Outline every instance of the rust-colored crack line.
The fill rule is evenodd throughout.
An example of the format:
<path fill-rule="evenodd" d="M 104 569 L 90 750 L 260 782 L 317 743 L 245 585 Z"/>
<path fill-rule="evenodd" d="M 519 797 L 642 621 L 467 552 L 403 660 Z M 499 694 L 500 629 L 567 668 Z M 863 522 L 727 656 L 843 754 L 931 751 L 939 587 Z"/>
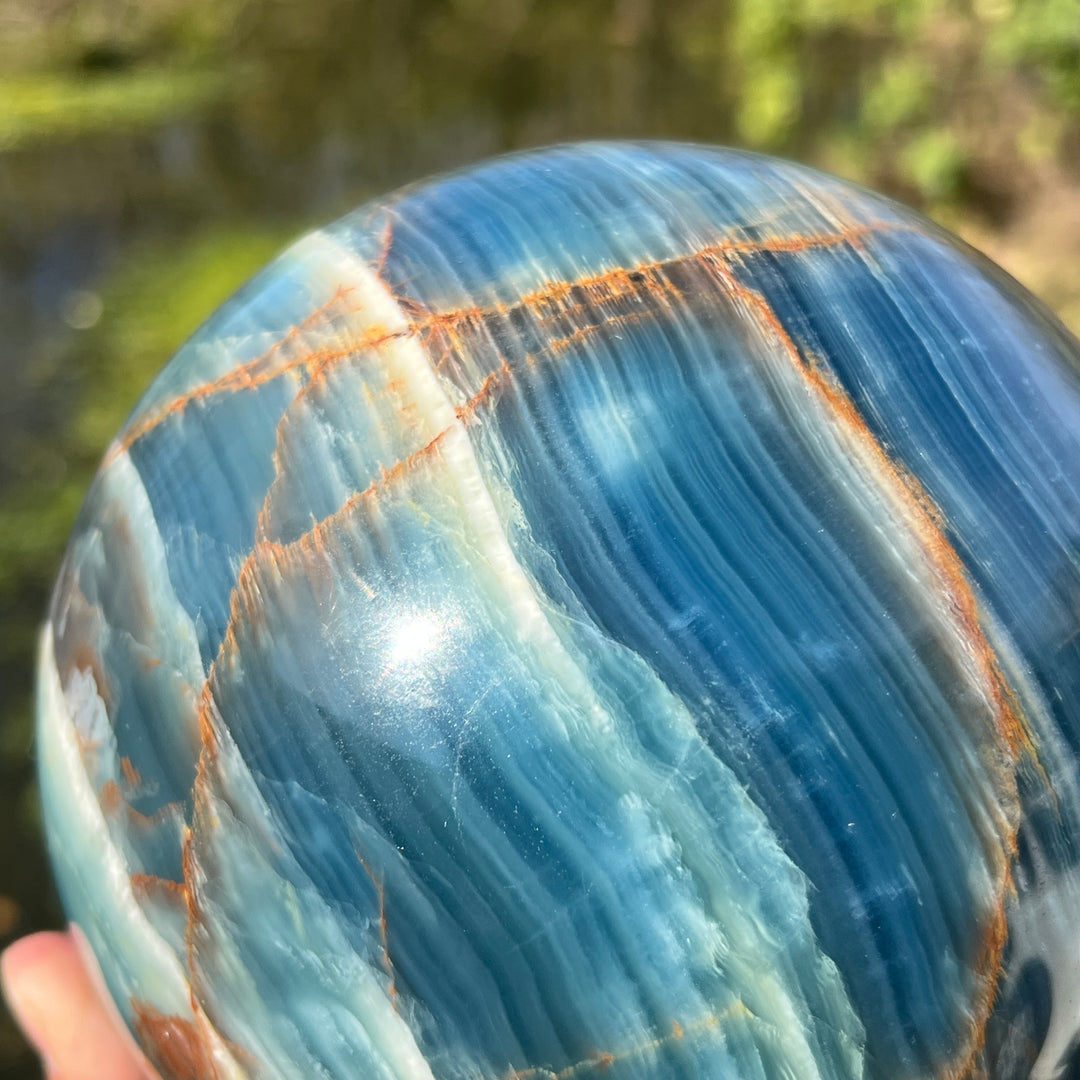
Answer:
<path fill-rule="evenodd" d="M 184 940 L 185 946 L 185 963 L 188 973 L 188 983 L 190 1002 L 193 1009 L 199 1008 L 195 989 L 196 977 L 196 955 L 195 932 L 200 916 L 195 885 L 195 861 L 193 824 L 185 828 L 183 839 L 181 867 L 186 907 L 186 916 Z M 195 783 L 196 787 L 203 778 L 203 761 L 201 753 Z M 193 816 L 200 811 L 196 806 Z"/>
<path fill-rule="evenodd" d="M 201 919 L 197 882 L 198 863 L 195 845 L 197 832 L 205 833 L 216 825 L 210 803 L 209 770 L 217 748 L 217 737 L 211 717 L 213 702 L 211 683 L 216 661 L 211 663 L 210 671 L 202 687 L 198 713 L 200 749 L 192 791 L 193 806 L 191 823 L 184 829 L 181 866 L 186 912 L 184 935 L 185 951 L 184 961 L 187 971 L 190 1006 L 197 1017 L 201 1017 L 209 1024 L 198 999 L 197 986 L 199 980 L 196 963 L 196 931 Z"/>
<path fill-rule="evenodd" d="M 486 377 L 476 394 L 455 409 L 456 421 L 441 429 L 423 445 L 389 467 L 385 467 L 363 490 L 355 492 L 339 507 L 294 539 L 285 543 L 262 538 L 256 541 L 241 566 L 229 601 L 229 613 L 221 645 L 204 684 L 200 715 L 200 726 L 205 738 L 209 716 L 207 711 L 212 695 L 212 685 L 218 668 L 237 647 L 235 631 L 247 611 L 257 607 L 259 599 L 255 578 L 259 560 L 263 556 L 278 564 L 285 562 L 291 553 L 299 553 L 305 558 L 311 558 L 323 549 L 326 534 L 363 504 L 370 502 L 386 489 L 393 486 L 437 452 L 444 439 L 462 423 L 471 423 L 480 409 L 494 398 L 498 390 L 509 382 L 513 374 L 512 369 L 505 363 Z"/>
<path fill-rule="evenodd" d="M 939 577 L 948 589 L 953 613 L 960 625 L 965 639 L 972 647 L 986 686 L 990 688 L 1001 735 L 1014 760 L 1023 752 L 1034 754 L 1032 738 L 983 630 L 976 600 L 961 559 L 943 531 L 941 514 L 917 478 L 889 456 L 848 395 L 817 366 L 805 361 L 800 351 L 763 295 L 739 282 L 731 267 L 716 259 L 713 264 L 716 275 L 730 293 L 782 347 L 826 409 L 870 456 L 879 474 L 892 480 L 892 489 L 900 495 L 921 542 L 939 571 Z"/>
<path fill-rule="evenodd" d="M 193 1021 L 177 1015 L 162 1013 L 146 1000 L 132 996 L 130 1003 L 133 1016 L 133 1027 L 143 1046 L 147 1048 L 155 1068 L 178 1080 L 226 1080 L 222 1071 L 218 1066 L 212 1047 L 204 1029 L 206 1022 L 201 1013 L 196 1012 Z M 226 1043 L 227 1048 L 241 1061 L 251 1058 L 232 1044 Z"/>
<path fill-rule="evenodd" d="M 456 423 L 443 428 L 421 446 L 382 471 L 365 489 L 353 493 L 343 504 L 289 543 L 277 543 L 266 538 L 266 517 L 272 481 L 257 520 L 256 541 L 241 566 L 230 600 L 228 619 L 218 655 L 207 674 L 203 697 L 212 692 L 213 678 L 223 659 L 236 648 L 235 629 L 246 610 L 253 610 L 258 604 L 255 576 L 260 555 L 279 563 L 295 551 L 310 559 L 321 551 L 328 531 L 437 453 L 444 439 L 457 427 Z M 693 261 L 710 270 L 730 292 L 737 294 L 759 317 L 765 307 L 769 329 L 801 368 L 805 367 L 794 343 L 762 297 L 738 283 L 725 262 L 728 255 L 777 247 L 787 250 L 801 250 L 826 237 L 791 237 L 773 241 L 732 242 L 711 245 L 687 256 L 648 265 L 633 271 L 618 269 L 575 283 L 555 283 L 549 288 L 525 295 L 518 306 L 532 309 L 556 295 L 564 298 L 584 289 L 615 286 L 619 295 L 646 284 L 653 290 L 668 293 L 678 289 L 666 279 L 665 269 Z M 499 367 L 487 375 L 477 392 L 454 412 L 458 423 L 474 423 L 481 409 L 514 379 L 514 371 L 503 358 Z M 428 316 L 427 326 L 454 327 L 458 321 L 473 322 L 485 314 L 485 309 L 469 308 Z M 547 343 L 550 355 L 557 355 L 592 331 L 590 327 L 581 327 L 564 337 Z M 865 235 L 876 227 L 865 225 L 837 231 L 826 239 L 834 243 Z M 415 323 L 409 328 L 390 332 L 379 328 L 371 341 L 374 346 L 415 333 Z M 819 379 L 820 384 L 836 397 L 839 393 Z M 205 730 L 206 720 L 200 707 L 200 728 Z M 279 423 L 279 444 L 281 429 L 289 412 L 288 408 Z M 626 313 L 625 322 L 637 318 L 639 313 Z M 275 450 L 275 480 L 280 465 Z M 863 423 L 865 438 L 874 439 Z M 322 371 L 332 362 L 327 358 Z"/>
<path fill-rule="evenodd" d="M 455 410 L 456 422 L 445 427 L 420 448 L 385 470 L 363 490 L 354 494 L 335 512 L 322 519 L 301 536 L 286 544 L 258 539 L 242 564 L 230 597 L 227 624 L 217 655 L 211 664 L 201 691 L 198 715 L 201 746 L 193 789 L 196 803 L 196 821 L 186 830 L 183 849 L 183 875 L 188 906 L 186 934 L 188 976 L 194 984 L 194 932 L 199 916 L 193 883 L 195 864 L 193 837 L 200 813 L 199 792 L 206 792 L 210 766 L 216 752 L 217 740 L 213 722 L 214 689 L 220 670 L 237 648 L 236 629 L 247 611 L 257 609 L 259 602 L 257 573 L 260 555 L 280 564 L 294 550 L 307 559 L 321 548 L 327 531 L 363 503 L 373 499 L 386 487 L 392 485 L 437 451 L 440 444 L 459 423 L 468 423 L 480 409 L 513 374 L 505 363 L 487 377 L 476 394 Z"/>
<path fill-rule="evenodd" d="M 441 442 L 457 425 L 451 424 L 441 430 L 423 446 L 380 473 L 365 489 L 354 494 L 339 508 L 292 542 L 284 544 L 268 540 L 263 536 L 272 483 L 259 514 L 255 542 L 242 563 L 229 599 L 229 611 L 225 630 L 216 657 L 212 662 L 201 691 L 198 715 L 201 746 L 194 785 L 196 796 L 205 785 L 217 741 L 212 718 L 214 690 L 219 671 L 237 648 L 236 629 L 248 611 L 257 609 L 259 602 L 257 578 L 259 560 L 262 555 L 279 564 L 291 551 L 296 551 L 308 558 L 322 547 L 325 533 L 338 521 L 346 517 L 359 505 L 374 498 L 382 489 L 393 484 L 436 452 Z M 468 422 L 477 411 L 511 375 L 511 370 L 505 363 L 496 371 L 491 373 L 474 396 L 455 410 L 457 423 Z M 193 933 L 198 914 L 188 875 L 194 866 L 191 828 L 185 835 L 183 868 L 188 898 L 188 924 L 186 933 L 189 974 L 194 981 Z"/>
<path fill-rule="evenodd" d="M 271 363 L 285 348 L 304 332 L 328 316 L 336 305 L 342 304 L 355 287 L 340 285 L 331 298 L 313 310 L 257 357 L 233 368 L 216 378 L 193 387 L 124 431 L 110 448 L 105 457 L 105 465 L 124 452 L 170 416 L 185 409 L 193 402 L 223 393 L 252 389 L 312 360 L 313 354 Z M 345 306 L 345 314 L 355 310 Z"/>
<path fill-rule="evenodd" d="M 412 315 L 414 330 L 424 339 L 441 335 L 449 339 L 450 347 L 444 347 L 443 357 L 462 345 L 462 330 L 482 328 L 496 317 L 509 318 L 517 312 L 530 312 L 540 327 L 568 319 L 573 312 L 590 308 L 602 310 L 615 302 L 648 294 L 673 296 L 680 294 L 680 289 L 669 275 L 669 271 L 691 264 L 752 254 L 769 253 L 796 253 L 820 247 L 831 247 L 843 244 L 862 249 L 867 236 L 893 231 L 911 231 L 915 225 L 901 222 L 876 221 L 864 224 L 841 226 L 832 233 L 756 239 L 731 239 L 717 242 L 671 258 L 640 263 L 630 267 L 618 267 L 580 279 L 551 281 L 509 303 L 487 306 L 469 306 L 441 312 L 427 310 L 415 301 L 399 300 L 406 312 Z M 601 328 L 613 318 L 631 319 L 632 314 L 606 317 L 576 330 L 589 333 Z M 445 362 L 436 361 L 437 370 Z"/>
<path fill-rule="evenodd" d="M 243 1068 L 254 1069 L 256 1062 L 247 1049 L 223 1037 L 201 1004 L 198 991 L 199 977 L 196 963 L 197 955 L 196 930 L 202 919 L 197 886 L 198 862 L 195 846 L 197 832 L 205 834 L 217 824 L 211 804 L 208 780 L 211 760 L 216 751 L 217 737 L 210 716 L 213 706 L 209 676 L 203 686 L 199 711 L 201 745 L 195 779 L 192 786 L 193 808 L 192 823 L 184 828 L 182 844 L 182 884 L 177 884 L 175 894 L 185 902 L 186 918 L 184 930 L 184 962 L 187 972 L 189 1006 L 195 1022 L 184 1021 L 198 1036 L 199 1044 L 210 1063 L 207 1071 L 190 1074 L 206 1080 L 215 1080 L 220 1074 L 214 1062 L 212 1043 L 217 1040 Z"/>
<path fill-rule="evenodd" d="M 975 970 L 981 977 L 980 988 L 974 999 L 974 1027 L 966 1053 L 959 1057 L 954 1065 L 941 1073 L 941 1080 L 977 1080 L 983 1076 L 979 1059 L 985 1043 L 986 1029 L 997 993 L 1004 965 L 1004 954 L 1008 932 L 1006 903 L 1015 888 L 1008 860 L 1005 866 L 1003 883 L 996 898 L 994 914 L 983 931 L 974 963 Z M 1010 840 L 1014 853 L 1016 844 L 1015 830 Z"/>
<path fill-rule="evenodd" d="M 1014 764 L 1022 753 L 1036 759 L 1032 736 L 982 628 L 977 601 L 958 554 L 943 531 L 941 515 L 917 478 L 891 459 L 847 394 L 816 366 L 807 362 L 763 294 L 739 282 L 730 263 L 719 257 L 712 260 L 714 272 L 732 297 L 753 317 L 766 335 L 775 339 L 825 407 L 869 455 L 878 474 L 899 494 L 921 544 L 937 568 L 940 581 L 946 586 L 953 613 L 979 667 L 984 685 L 990 690 L 998 733 Z M 1003 846 L 994 914 L 985 927 L 976 966 L 982 982 L 973 1002 L 974 1019 L 968 1046 L 958 1054 L 957 1063 L 942 1073 L 939 1080 L 962 1080 L 974 1074 L 1002 969 L 1006 930 L 1005 900 L 1012 886 L 1010 862 L 1016 850 L 1018 821 L 1011 821 Z"/>
<path fill-rule="evenodd" d="M 195 931 L 200 918 L 195 885 L 196 862 L 195 831 L 211 827 L 208 780 L 211 763 L 216 751 L 217 739 L 212 716 L 214 706 L 213 691 L 218 667 L 236 643 L 234 629 L 244 594 L 244 583 L 251 587 L 256 559 L 256 547 L 252 547 L 242 566 L 230 596 L 227 628 L 216 657 L 211 663 L 201 690 L 198 711 L 200 749 L 192 791 L 194 804 L 192 824 L 185 829 L 182 847 L 182 894 L 186 904 L 185 949 L 191 1005 L 198 1016 Z M 274 480 L 280 475 L 280 453 L 282 432 L 289 410 L 312 382 L 317 382 L 336 360 L 357 352 L 356 345 L 346 345 L 336 349 L 324 349 L 305 354 L 300 360 L 289 361 L 287 366 L 295 366 L 301 362 L 310 366 L 309 379 L 286 409 L 278 423 L 274 456 Z M 339 286 L 331 299 L 298 324 L 252 364 L 263 364 L 292 338 L 309 326 L 352 292 L 354 287 Z M 372 349 L 403 336 L 403 332 L 375 328 L 365 346 Z M 257 531 L 262 525 L 269 506 L 273 482 L 267 490 L 256 524 Z M 171 405 L 170 412 L 194 397 L 190 396 Z M 250 380 L 257 378 L 250 370 L 244 374 Z"/>
<path fill-rule="evenodd" d="M 388 992 L 393 1012 L 398 1013 L 398 994 L 395 971 L 390 954 L 386 907 L 386 892 L 384 880 L 376 875 L 358 850 L 354 849 L 357 858 L 375 888 L 378 902 L 380 947 L 382 967 L 388 979 Z"/>
<path fill-rule="evenodd" d="M 686 1038 L 717 1029 L 726 1021 L 736 1017 L 744 1019 L 757 1019 L 740 999 L 720 1013 L 709 1013 L 685 1025 L 673 1020 L 667 1033 L 655 1036 L 617 1052 L 607 1051 L 596 1051 L 585 1058 L 570 1065 L 557 1069 L 541 1066 L 509 1071 L 502 1076 L 501 1080 L 569 1080 L 591 1072 L 603 1072 L 618 1062 L 650 1053 L 672 1045 Z"/>
<path fill-rule="evenodd" d="M 909 231 L 916 227 L 905 222 L 874 221 L 865 223 L 843 225 L 827 233 L 755 238 L 728 238 L 708 244 L 689 252 L 664 259 L 640 263 L 630 267 L 618 267 L 593 275 L 569 281 L 562 280 L 549 282 L 525 294 L 512 304 L 486 308 L 461 309 L 475 315 L 504 314 L 516 308 L 530 309 L 543 316 L 544 305 L 551 305 L 554 313 L 563 310 L 562 301 L 574 294 L 601 301 L 634 294 L 643 286 L 650 287 L 650 277 L 665 290 L 670 287 L 665 278 L 667 270 L 714 257 L 727 258 L 732 256 L 763 253 L 796 253 L 816 248 L 846 244 L 858 246 L 870 235 L 893 231 Z M 434 315 L 438 319 L 454 318 L 457 313 L 453 311 Z"/>
<path fill-rule="evenodd" d="M 156 895 L 165 897 L 171 902 L 186 907 L 187 901 L 185 884 L 148 873 L 132 873 L 129 880 L 134 893 L 145 898 L 151 898 Z"/>
<path fill-rule="evenodd" d="M 874 223 L 843 228 L 832 234 L 718 243 L 677 258 L 628 269 L 620 268 L 574 282 L 552 282 L 511 304 L 430 313 L 399 299 L 405 313 L 417 312 L 407 328 L 392 332 L 377 330 L 334 351 L 318 350 L 288 362 L 311 366 L 312 377 L 322 377 L 338 360 L 402 336 L 444 332 L 454 336 L 469 326 L 481 328 L 486 319 L 524 309 L 537 315 L 575 295 L 597 306 L 639 290 L 670 293 L 676 291 L 665 270 L 694 261 L 706 266 L 790 356 L 835 414 L 872 448 L 887 476 L 894 475 L 911 502 L 913 517 L 924 525 L 925 535 L 939 535 L 939 546 L 927 544 L 947 571 L 958 609 L 981 641 L 980 657 L 992 656 L 979 628 L 974 600 L 956 556 L 927 507 L 932 505 L 913 479 L 905 477 L 887 457 L 844 394 L 803 361 L 799 351 L 762 295 L 739 284 L 726 260 L 743 254 L 766 251 L 792 252 L 841 243 L 860 244 L 870 233 L 909 226 Z M 243 562 L 230 597 L 226 631 L 204 682 L 199 706 L 200 752 L 194 787 L 196 814 L 193 826 L 186 831 L 183 848 L 183 876 L 188 915 L 185 937 L 193 1006 L 195 1002 L 195 929 L 199 919 L 195 882 L 194 829 L 211 827 L 209 819 L 200 826 L 200 812 L 210 818 L 209 805 L 202 805 L 208 793 L 208 775 L 218 745 L 214 719 L 214 689 L 222 666 L 237 649 L 236 629 L 246 612 L 257 609 L 261 601 L 256 576 L 260 556 L 278 564 L 294 551 L 306 560 L 319 553 L 330 529 L 437 453 L 442 442 L 460 425 L 475 422 L 482 408 L 513 380 L 515 373 L 504 358 L 470 399 L 455 409 L 455 421 L 434 434 L 426 443 L 387 468 L 366 487 L 292 541 L 280 544 L 259 536 Z M 554 356 L 591 331 L 587 325 L 547 344 Z M 1012 750 L 1022 741 L 1023 726 L 1014 718 L 1013 724 L 1004 723 Z M 988 935 L 989 951 L 999 967 L 1002 932 Z M 570 1068 L 602 1067 L 615 1058 L 602 1055 Z M 380 931 L 386 961 L 385 899 L 380 901 Z M 516 1080 L 548 1074 L 539 1069 L 511 1075 Z M 1005 683 L 990 659 L 991 686 Z M 992 1000 L 996 969 L 986 998 Z M 551 1074 L 569 1079 L 575 1071 Z M 183 407 L 178 400 L 168 411 Z"/>
<path fill-rule="evenodd" d="M 122 773 L 129 788 L 135 789 L 141 786 L 142 782 L 141 774 L 130 758 L 125 755 L 120 758 L 120 764 Z"/>
<path fill-rule="evenodd" d="M 182 802 L 172 801 L 162 804 L 150 815 L 143 814 L 133 806 L 118 783 L 112 779 L 107 779 L 102 785 L 98 793 L 99 804 L 106 815 L 116 814 L 123 809 L 132 827 L 150 830 L 166 826 L 177 819 L 182 812 Z"/>
<path fill-rule="evenodd" d="M 155 874 L 135 871 L 129 875 L 128 882 L 133 896 L 141 904 L 163 904 L 175 910 L 186 912 L 185 937 L 185 964 L 188 969 L 188 999 L 193 1019 L 159 1012 L 148 1002 L 134 997 L 130 999 L 137 1031 L 154 1052 L 155 1064 L 174 1068 L 183 1060 L 186 1070 L 191 1061 L 198 1061 L 198 1071 L 177 1071 L 175 1075 L 210 1080 L 221 1077 L 213 1050 L 213 1040 L 220 1040 L 233 1057 L 250 1065 L 255 1064 L 250 1055 L 236 1044 L 221 1038 L 199 1003 L 194 986 L 194 946 L 192 928 L 197 919 L 196 900 L 189 885 L 194 875 L 190 827 L 184 825 L 182 880 L 178 882 Z M 107 813 L 123 808 L 135 824 L 156 825 L 183 810 L 179 802 L 165 804 L 150 816 L 143 815 L 128 803 L 115 781 L 108 780 L 99 795 L 103 811 Z"/>
<path fill-rule="evenodd" d="M 213 721 L 214 689 L 220 669 L 237 649 L 236 629 L 245 613 L 258 607 L 259 599 L 256 577 L 260 555 L 279 563 L 292 550 L 309 557 L 321 547 L 325 532 L 359 505 L 374 498 L 384 488 L 391 485 L 437 451 L 440 444 L 458 424 L 470 422 L 478 411 L 513 374 L 505 361 L 500 368 L 488 375 L 475 395 L 455 410 L 456 422 L 442 429 L 423 446 L 381 473 L 367 488 L 354 494 L 344 505 L 288 545 L 258 539 L 242 564 L 229 599 L 229 612 L 225 633 L 202 687 L 198 713 L 199 731 L 201 744 L 193 790 L 195 809 L 193 825 L 185 830 L 182 866 L 187 915 L 185 931 L 186 958 L 193 1005 L 195 1001 L 195 929 L 199 919 L 195 882 L 194 834 L 196 829 L 209 827 L 209 808 L 202 803 L 208 792 L 209 770 L 216 753 L 217 739 Z M 380 920 L 385 962 L 389 963 L 386 934 L 385 897 L 377 880 L 376 887 L 380 889 Z M 391 1001 L 396 1009 L 396 986 L 391 968 Z"/>
<path fill-rule="evenodd" d="M 425 339 L 430 335 L 451 334 L 471 326 L 482 327 L 486 320 L 525 309 L 543 320 L 588 303 L 598 307 L 634 294 L 672 290 L 664 275 L 664 270 L 710 257 L 760 253 L 791 253 L 846 244 L 860 248 L 867 237 L 884 232 L 909 231 L 917 227 L 903 222 L 876 221 L 841 226 L 831 233 L 722 240 L 672 258 L 616 268 L 573 281 L 555 280 L 544 284 L 515 301 L 488 306 L 476 305 L 432 312 L 417 301 L 395 295 L 395 299 L 411 321 L 405 332 Z M 379 328 L 331 349 L 319 349 L 281 358 L 283 349 L 342 302 L 356 287 L 342 285 L 331 298 L 300 321 L 258 357 L 177 396 L 125 430 L 107 451 L 104 464 L 108 464 L 170 417 L 184 411 L 191 404 L 220 394 L 249 390 L 300 368 L 322 368 L 379 344 Z M 380 275 L 389 250 L 386 237 L 378 268 Z M 583 298 L 566 306 L 565 301 L 573 295 Z M 354 309 L 346 306 L 342 314 L 349 315 Z"/>
<path fill-rule="evenodd" d="M 445 426 L 420 447 L 388 467 L 382 467 L 379 475 L 362 490 L 354 493 L 339 508 L 318 521 L 298 537 L 286 543 L 264 540 L 256 544 L 251 553 L 264 552 L 280 562 L 292 551 L 299 551 L 309 556 L 322 549 L 326 533 L 351 514 L 362 504 L 371 502 L 387 489 L 394 486 L 437 452 L 445 439 L 462 424 L 474 423 L 482 407 L 489 405 L 513 379 L 514 371 L 504 360 L 500 367 L 486 376 L 477 392 L 463 404 L 454 409 L 456 421 Z"/>
<path fill-rule="evenodd" d="M 272 454 L 273 474 L 256 519 L 254 534 L 257 539 L 266 539 L 268 530 L 267 523 L 275 489 L 283 474 L 282 463 L 285 436 L 290 418 L 311 393 L 322 386 L 328 374 L 339 360 L 355 356 L 370 355 L 383 346 L 411 335 L 407 328 L 392 331 L 377 327 L 366 337 L 362 346 L 352 346 L 327 351 L 314 359 L 308 379 L 289 403 L 279 419 L 275 432 L 275 446 Z"/>

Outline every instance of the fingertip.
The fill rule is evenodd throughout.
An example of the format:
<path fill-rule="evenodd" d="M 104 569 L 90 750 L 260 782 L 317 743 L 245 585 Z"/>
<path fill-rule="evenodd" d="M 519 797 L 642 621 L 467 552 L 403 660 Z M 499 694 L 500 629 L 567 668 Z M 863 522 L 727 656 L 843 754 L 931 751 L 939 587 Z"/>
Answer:
<path fill-rule="evenodd" d="M 6 988 L 12 985 L 21 986 L 24 978 L 31 977 L 45 965 L 50 965 L 60 958 L 78 959 L 75 944 L 69 933 L 61 931 L 43 931 L 18 939 L 0 953 L 0 975 Z"/>
<path fill-rule="evenodd" d="M 42 1058 L 47 1072 L 51 1072 L 49 1048 L 48 1004 L 50 988 L 61 971 L 67 971 L 78 959 L 74 943 L 67 933 L 48 931 L 27 936 L 8 946 L 0 956 L 0 984 L 5 1002 L 27 1039 Z"/>
<path fill-rule="evenodd" d="M 51 1080 L 81 1080 L 105 1076 L 118 1080 L 139 1080 L 146 1074 L 134 1057 L 122 1033 L 118 1032 L 88 973 L 76 941 L 70 933 L 42 932 L 17 941 L 0 956 L 0 974 L 9 1008 L 42 1059 Z"/>

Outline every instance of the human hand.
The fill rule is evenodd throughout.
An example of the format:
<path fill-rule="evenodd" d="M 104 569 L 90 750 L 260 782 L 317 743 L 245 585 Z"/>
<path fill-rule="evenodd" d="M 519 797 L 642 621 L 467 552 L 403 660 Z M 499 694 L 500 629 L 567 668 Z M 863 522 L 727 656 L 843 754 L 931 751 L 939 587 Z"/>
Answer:
<path fill-rule="evenodd" d="M 47 1080 L 155 1080 L 156 1075 L 144 1062 L 127 1033 L 122 1031 L 102 1000 L 71 932 L 43 932 L 26 937 L 10 946 L 0 958 L 0 979 L 8 1006 L 43 1061 Z"/>

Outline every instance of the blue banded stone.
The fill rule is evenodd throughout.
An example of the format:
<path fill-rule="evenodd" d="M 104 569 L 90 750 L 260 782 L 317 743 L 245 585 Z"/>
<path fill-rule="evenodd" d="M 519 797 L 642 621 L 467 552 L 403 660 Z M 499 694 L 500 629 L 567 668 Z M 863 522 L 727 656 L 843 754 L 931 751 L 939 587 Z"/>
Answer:
<path fill-rule="evenodd" d="M 120 1012 L 165 1077 L 415 1080 L 639 1080 L 1067 1077 L 1080 1067 L 1080 347 L 1041 306 L 992 265 L 907 209 L 807 169 L 746 154 L 678 145 L 590 144 L 511 157 L 401 191 L 299 241 L 208 320 L 152 386 L 108 452 L 71 540 L 41 643 L 39 714 L 41 776 L 52 855 L 67 910 L 89 941 Z"/>

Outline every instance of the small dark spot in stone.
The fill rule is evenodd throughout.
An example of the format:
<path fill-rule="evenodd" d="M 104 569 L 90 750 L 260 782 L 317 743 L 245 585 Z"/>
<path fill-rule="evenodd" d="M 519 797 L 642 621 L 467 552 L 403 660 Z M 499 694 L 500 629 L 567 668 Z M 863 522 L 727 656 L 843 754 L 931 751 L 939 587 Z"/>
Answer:
<path fill-rule="evenodd" d="M 629 280 L 635 284 L 639 284 L 645 282 L 645 275 L 640 271 L 631 271 L 628 275 Z"/>

